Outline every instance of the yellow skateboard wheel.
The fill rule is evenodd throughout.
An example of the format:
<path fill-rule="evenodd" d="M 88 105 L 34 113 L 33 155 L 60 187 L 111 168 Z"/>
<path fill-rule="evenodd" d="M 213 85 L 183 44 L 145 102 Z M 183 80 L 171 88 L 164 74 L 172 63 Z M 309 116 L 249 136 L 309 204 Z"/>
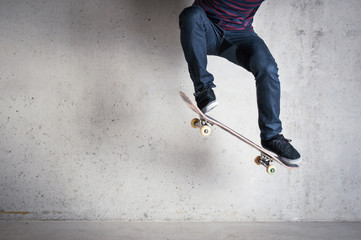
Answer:
<path fill-rule="evenodd" d="M 271 175 L 275 174 L 276 170 L 276 167 L 272 165 L 269 165 L 267 168 L 267 173 Z"/>
<path fill-rule="evenodd" d="M 200 130 L 202 136 L 206 136 L 210 135 L 211 131 L 211 128 L 209 126 L 205 125 L 201 127 Z"/>
<path fill-rule="evenodd" d="M 197 128 L 199 126 L 196 126 L 200 124 L 197 124 L 201 121 L 197 118 L 194 118 L 193 120 L 192 118 L 191 125 L 193 128 Z"/>
<path fill-rule="evenodd" d="M 254 160 L 257 165 L 261 165 L 260 158 L 261 160 L 261 156 L 257 156 Z"/>

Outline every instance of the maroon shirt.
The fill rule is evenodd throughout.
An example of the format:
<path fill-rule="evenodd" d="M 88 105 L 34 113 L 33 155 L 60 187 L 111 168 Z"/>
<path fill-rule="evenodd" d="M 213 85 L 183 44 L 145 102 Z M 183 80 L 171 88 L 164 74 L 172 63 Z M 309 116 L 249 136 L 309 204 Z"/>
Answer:
<path fill-rule="evenodd" d="M 225 30 L 246 30 L 253 31 L 252 23 L 254 15 L 264 0 L 195 0 L 193 5 L 199 6 L 203 8 L 211 20 L 220 27 Z"/>

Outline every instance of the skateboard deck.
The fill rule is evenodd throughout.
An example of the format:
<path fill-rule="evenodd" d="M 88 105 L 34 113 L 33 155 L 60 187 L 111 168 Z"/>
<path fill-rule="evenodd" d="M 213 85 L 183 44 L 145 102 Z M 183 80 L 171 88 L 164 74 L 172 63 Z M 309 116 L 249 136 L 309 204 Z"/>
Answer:
<path fill-rule="evenodd" d="M 282 166 L 289 169 L 294 169 L 300 167 L 296 164 L 288 165 L 283 162 L 276 156 L 271 152 L 263 148 L 232 129 L 222 123 L 203 113 L 184 93 L 180 91 L 180 96 L 188 106 L 190 108 L 200 117 L 198 118 L 194 118 L 190 124 L 195 128 L 200 128 L 202 136 L 207 136 L 210 134 L 211 130 L 210 126 L 215 125 L 227 132 L 246 143 L 262 153 L 254 159 L 257 165 L 262 165 L 266 167 L 267 173 L 272 174 L 276 173 L 276 167 L 271 163 L 275 161 Z"/>

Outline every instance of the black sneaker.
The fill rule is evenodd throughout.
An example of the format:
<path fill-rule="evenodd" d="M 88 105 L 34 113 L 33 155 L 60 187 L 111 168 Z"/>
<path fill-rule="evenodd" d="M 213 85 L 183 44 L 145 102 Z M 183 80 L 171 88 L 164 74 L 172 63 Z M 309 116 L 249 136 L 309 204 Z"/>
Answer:
<path fill-rule="evenodd" d="M 300 157 L 301 157 L 297 150 L 290 144 L 291 140 L 284 138 L 283 134 L 279 134 L 269 140 L 265 141 L 262 140 L 261 143 L 264 148 L 278 155 L 278 156 L 284 163 L 289 165 L 296 164 L 300 162 Z"/>
<path fill-rule="evenodd" d="M 204 113 L 207 113 L 218 105 L 218 103 L 216 100 L 216 98 L 213 90 L 211 89 L 213 88 L 207 88 L 202 91 L 194 94 L 197 104 L 198 108 Z"/>

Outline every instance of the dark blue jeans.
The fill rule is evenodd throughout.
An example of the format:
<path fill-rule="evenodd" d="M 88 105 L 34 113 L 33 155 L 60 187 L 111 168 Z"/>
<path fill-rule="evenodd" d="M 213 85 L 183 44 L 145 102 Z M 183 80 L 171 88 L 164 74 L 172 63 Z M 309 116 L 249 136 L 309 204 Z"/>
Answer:
<path fill-rule="evenodd" d="M 262 39 L 254 31 L 225 31 L 220 28 L 210 20 L 202 8 L 196 6 L 192 6 L 183 10 L 180 17 L 181 42 L 191 78 L 194 84 L 195 93 L 207 87 L 215 87 L 213 75 L 207 71 L 207 55 L 214 55 L 223 57 L 249 71 L 255 76 L 259 119 L 259 127 L 261 131 L 261 140 L 268 140 L 282 131 L 282 125 L 279 118 L 280 110 L 280 83 L 278 77 L 278 70 L 277 65 L 268 48 Z"/>

